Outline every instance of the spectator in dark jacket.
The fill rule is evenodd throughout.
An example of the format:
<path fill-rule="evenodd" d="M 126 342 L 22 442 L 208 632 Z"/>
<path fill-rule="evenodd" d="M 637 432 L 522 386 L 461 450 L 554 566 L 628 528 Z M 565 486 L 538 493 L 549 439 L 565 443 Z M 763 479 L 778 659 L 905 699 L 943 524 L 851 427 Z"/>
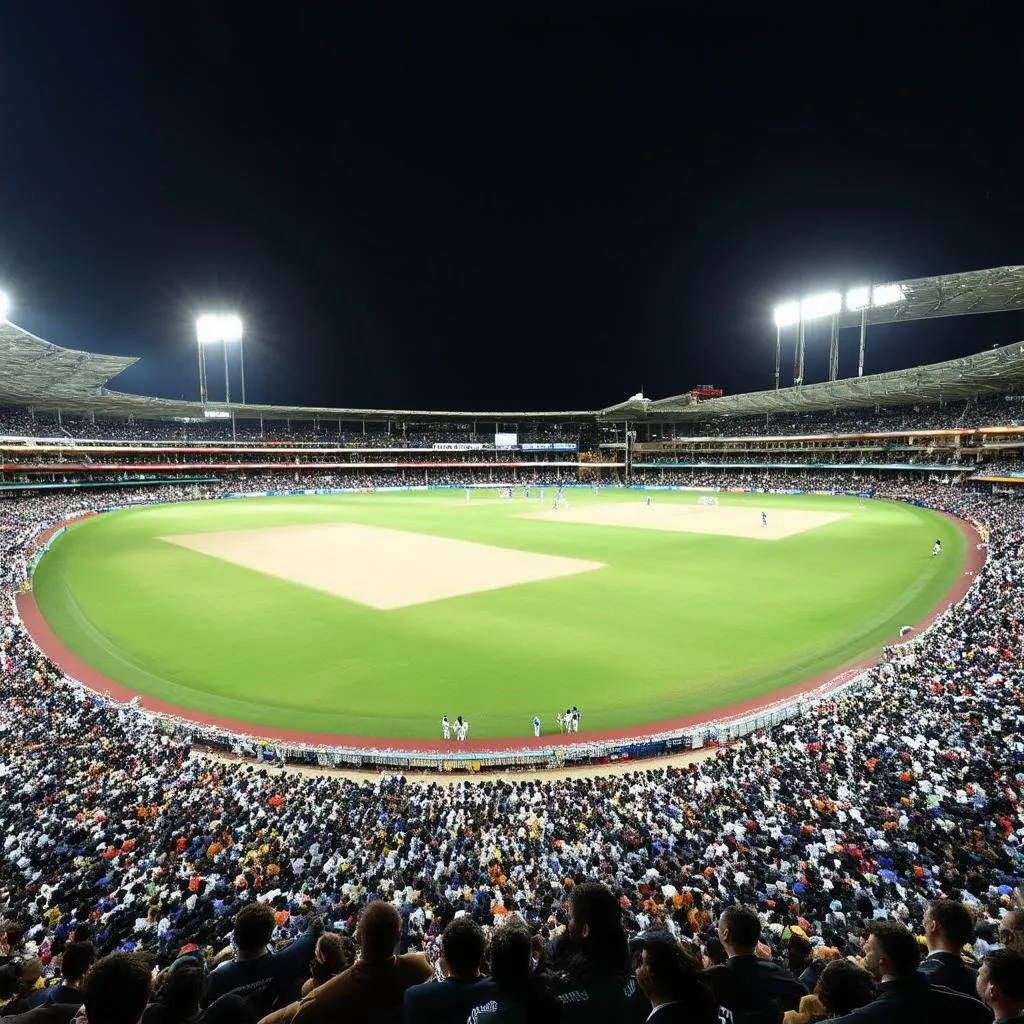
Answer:
<path fill-rule="evenodd" d="M 866 969 L 880 982 L 878 996 L 874 1001 L 835 1020 L 844 1024 L 989 1024 L 992 1014 L 977 1000 L 943 987 L 930 985 L 926 977 L 919 973 L 920 954 L 916 937 L 897 921 L 874 921 L 868 928 L 869 935 L 864 948 Z"/>
<path fill-rule="evenodd" d="M 270 943 L 275 927 L 275 911 L 269 904 L 256 902 L 244 906 L 235 919 L 232 940 L 233 957 L 210 972 L 204 1005 L 209 1005 L 225 994 L 236 992 L 243 995 L 262 1011 L 268 1011 L 280 1003 L 288 1003 L 297 998 L 313 954 L 316 941 L 323 928 L 318 920 L 310 921 L 304 933 L 284 949 L 272 953 Z"/>
<path fill-rule="evenodd" d="M 807 991 L 791 972 L 769 960 L 759 958 L 755 952 L 761 937 L 761 921 L 752 909 L 740 906 L 727 907 L 720 917 L 718 927 L 719 937 L 729 957 L 727 963 L 708 970 L 708 979 L 720 1004 L 732 1011 L 736 1024 L 775 1024 L 786 1010 L 796 1010 Z"/>
<path fill-rule="evenodd" d="M 443 981 L 433 981 L 411 987 L 405 991 L 402 1020 L 405 1024 L 464 1024 L 471 1010 L 495 998 L 499 990 L 494 982 L 480 973 L 485 952 L 486 938 L 482 928 L 468 916 L 456 918 L 448 924 L 441 936 L 441 969 L 445 976 Z"/>
<path fill-rule="evenodd" d="M 652 1011 L 648 1020 L 656 1024 L 719 1024 L 719 1006 L 700 970 L 700 964 L 690 957 L 679 943 L 673 940 L 656 940 L 644 944 L 636 974 L 638 984 L 652 1005 Z"/>
<path fill-rule="evenodd" d="M 924 932 L 929 955 L 921 962 L 918 972 L 927 977 L 930 983 L 955 990 L 973 998 L 977 998 L 977 972 L 962 962 L 961 949 L 972 940 L 974 928 L 970 914 L 962 903 L 947 898 L 930 901 L 924 915 Z"/>
<path fill-rule="evenodd" d="M 989 953 L 983 961 L 978 975 L 977 994 L 995 1014 L 995 1024 L 1005 1024 L 1010 1021 L 1024 1019 L 1024 955 L 1014 950 L 1000 949 Z"/>
<path fill-rule="evenodd" d="M 96 960 L 95 945 L 90 941 L 67 943 L 61 956 L 60 965 L 61 980 L 58 984 L 36 993 L 30 1000 L 30 1007 L 51 1005 L 55 1003 L 72 1003 L 79 1007 L 84 1001 L 82 985 L 87 972 Z"/>

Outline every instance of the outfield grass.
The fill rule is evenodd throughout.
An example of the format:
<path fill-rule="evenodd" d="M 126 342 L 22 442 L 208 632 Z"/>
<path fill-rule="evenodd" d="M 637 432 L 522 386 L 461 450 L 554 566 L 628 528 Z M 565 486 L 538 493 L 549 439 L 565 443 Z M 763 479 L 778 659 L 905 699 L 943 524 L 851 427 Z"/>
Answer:
<path fill-rule="evenodd" d="M 904 505 L 820 497 L 722 495 L 723 504 L 750 505 L 752 515 L 775 508 L 851 512 L 842 520 L 776 542 L 516 518 L 526 507 L 483 494 L 461 508 L 461 492 L 262 499 L 160 506 L 110 513 L 75 525 L 54 543 L 35 574 L 35 595 L 48 622 L 72 650 L 113 680 L 175 704 L 248 723 L 349 735 L 436 739 L 441 713 L 469 718 L 472 738 L 531 735 L 530 720 L 538 713 L 550 733 L 557 710 L 579 704 L 583 730 L 632 726 L 715 709 L 775 690 L 866 656 L 932 610 L 963 569 L 967 545 L 958 527 L 934 513 Z M 364 523 L 608 563 L 599 571 L 382 612 L 160 541 L 167 535 L 339 521 Z M 635 492 L 576 492 L 572 502 L 641 500 Z M 658 493 L 655 501 L 695 503 L 695 495 Z M 929 557 L 936 536 L 943 540 L 943 558 Z"/>

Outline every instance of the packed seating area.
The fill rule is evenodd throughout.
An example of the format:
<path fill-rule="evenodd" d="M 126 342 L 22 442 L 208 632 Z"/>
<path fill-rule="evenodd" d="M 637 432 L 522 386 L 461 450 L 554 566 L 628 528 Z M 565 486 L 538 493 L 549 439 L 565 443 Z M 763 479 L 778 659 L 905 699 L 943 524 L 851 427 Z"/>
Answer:
<path fill-rule="evenodd" d="M 655 1020 L 765 1022 L 803 1005 L 811 1021 L 873 1001 L 873 1020 L 988 1020 L 1024 1010 L 1024 916 L 1019 904 L 1024 858 L 1020 794 L 1024 776 L 1024 679 L 1020 655 L 1024 600 L 1024 503 L 937 484 L 901 484 L 887 494 L 936 506 L 982 524 L 988 536 L 988 560 L 967 599 L 914 644 L 890 651 L 863 686 L 701 762 L 610 777 L 416 783 L 388 775 L 367 783 L 209 758 L 138 713 L 83 690 L 43 660 L 9 609 L 25 570 L 19 554 L 36 528 L 82 507 L 142 500 L 153 493 L 61 493 L 4 503 L 0 531 L 0 807 L 1 1012 L 9 1017 L 65 988 L 70 1021 L 83 999 L 90 1022 L 135 1020 L 110 1011 L 133 998 L 147 1019 L 224 1021 L 392 1020 L 643 1021 L 656 1006 Z M 160 491 L 161 499 L 216 496 L 213 487 Z M 670 1016 L 660 1005 L 684 1004 L 686 1016 Z M 914 934 L 928 945 L 921 969 Z M 101 957 L 82 982 L 81 962 Z M 154 994 L 149 968 L 162 968 Z"/>

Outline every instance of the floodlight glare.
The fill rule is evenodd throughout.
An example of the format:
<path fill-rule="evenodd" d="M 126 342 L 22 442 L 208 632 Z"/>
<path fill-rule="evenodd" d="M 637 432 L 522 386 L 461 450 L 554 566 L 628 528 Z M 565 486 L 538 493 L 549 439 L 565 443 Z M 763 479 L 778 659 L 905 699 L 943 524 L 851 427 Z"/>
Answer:
<path fill-rule="evenodd" d="M 876 307 L 886 306 L 898 303 L 903 300 L 905 296 L 903 286 L 898 284 L 893 284 L 877 285 L 872 288 L 872 305 Z"/>
<path fill-rule="evenodd" d="M 842 296 L 837 292 L 831 292 L 805 298 L 800 305 L 800 318 L 805 321 L 836 315 L 842 310 Z"/>
<path fill-rule="evenodd" d="M 774 322 L 777 327 L 782 328 L 791 326 L 799 322 L 800 318 L 800 302 L 792 301 L 777 305 L 774 310 Z"/>
<path fill-rule="evenodd" d="M 196 331 L 197 339 L 200 344 L 227 343 L 240 341 L 242 337 L 242 322 L 240 317 L 232 314 L 222 315 L 207 314 L 198 317 L 196 321 Z"/>
<path fill-rule="evenodd" d="M 10 301 L 8 295 L 4 292 L 0 290 L 0 322 L 5 322 L 7 321 L 10 308 Z"/>
<path fill-rule="evenodd" d="M 871 302 L 871 289 L 868 287 L 858 287 L 849 290 L 846 294 L 845 302 L 847 311 L 860 311 L 870 306 Z"/>

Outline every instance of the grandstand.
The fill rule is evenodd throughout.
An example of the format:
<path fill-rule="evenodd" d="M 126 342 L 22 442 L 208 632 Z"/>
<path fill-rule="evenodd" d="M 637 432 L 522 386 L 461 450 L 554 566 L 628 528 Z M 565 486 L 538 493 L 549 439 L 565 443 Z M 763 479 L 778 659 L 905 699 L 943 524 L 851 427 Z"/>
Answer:
<path fill-rule="evenodd" d="M 890 915 L 923 933 L 928 900 L 943 896 L 970 909 L 970 959 L 1024 941 L 1019 773 L 1024 753 L 1020 622 L 1024 622 L 1024 504 L 1014 500 L 1024 479 L 1024 345 L 899 373 L 696 403 L 686 396 L 589 411 L 480 413 L 205 405 L 126 395 L 106 386 L 133 361 L 58 348 L 8 324 L 0 327 L 0 580 L 6 612 L 0 626 L 0 799 L 6 809 L 0 883 L 4 955 L 39 959 L 44 981 L 56 980 L 57 957 L 72 937 L 90 937 L 101 954 L 142 949 L 165 968 L 182 953 L 207 961 L 230 940 L 234 916 L 258 894 L 272 905 L 274 938 L 305 958 L 280 994 L 297 987 L 321 928 L 349 933 L 372 898 L 394 903 L 401 917 L 400 949 L 438 961 L 440 932 L 460 912 L 491 928 L 518 911 L 541 945 L 566 931 L 568 893 L 587 880 L 612 890 L 628 936 L 657 932 L 695 944 L 700 956 L 716 957 L 715 923 L 726 906 L 743 902 L 758 914 L 765 950 L 812 988 L 829 958 L 861 954 L 871 919 Z M 148 714 L 93 695 L 45 662 L 10 602 L 24 582 L 43 530 L 74 514 L 137 502 L 198 499 L 238 491 L 483 483 L 544 477 L 687 489 L 860 491 L 946 510 L 977 525 L 986 558 L 961 603 L 872 668 L 739 719 L 624 743 L 592 743 L 479 757 L 483 768 L 532 774 L 473 786 L 277 772 L 273 767 L 437 770 L 437 763 L 384 751 L 277 744 Z M 611 777 L 612 762 L 703 749 L 712 758 Z M 557 942 L 551 948 L 551 988 L 573 1006 L 583 982 L 561 970 Z M 803 965 L 794 961 L 792 935 L 809 935 L 813 946 Z M 624 963 L 620 974 L 643 1018 L 649 1010 Z M 710 973 L 701 976 L 724 1006 L 731 998 Z M 589 777 L 566 778 L 566 768 L 586 766 Z"/>

